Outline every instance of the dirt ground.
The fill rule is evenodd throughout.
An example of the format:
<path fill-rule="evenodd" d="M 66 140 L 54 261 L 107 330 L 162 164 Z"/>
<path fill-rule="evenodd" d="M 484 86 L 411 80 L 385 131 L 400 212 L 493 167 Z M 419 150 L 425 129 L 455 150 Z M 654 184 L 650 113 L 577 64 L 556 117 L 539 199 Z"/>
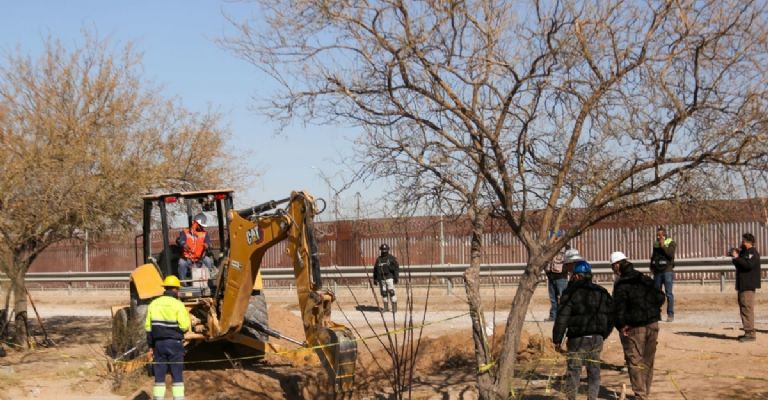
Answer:
<path fill-rule="evenodd" d="M 339 309 L 334 310 L 334 320 L 351 327 L 361 337 L 354 397 L 358 399 L 390 399 L 393 375 L 390 358 L 384 348 L 392 341 L 402 354 L 408 352 L 408 337 L 420 338 L 410 399 L 476 399 L 470 325 L 462 288 L 456 288 L 450 293 L 444 288 L 417 289 L 412 295 L 413 311 L 407 313 L 404 289 L 399 293 L 401 309 L 396 320 L 379 313 L 370 290 L 337 288 Z M 731 287 L 721 294 L 718 286 L 676 285 L 676 322 L 662 323 L 656 360 L 653 390 L 655 399 L 768 399 L 768 296 L 758 291 L 757 319 L 758 341 L 740 344 L 735 338 L 741 333 L 735 293 Z M 57 344 L 53 347 L 40 347 L 30 352 L 9 351 L 8 356 L 0 359 L 0 399 L 141 399 L 151 392 L 152 378 L 141 374 L 123 375 L 110 372 L 106 349 L 111 335 L 109 307 L 126 302 L 128 294 L 121 291 L 83 291 L 77 292 L 33 291 L 33 296 L 49 337 Z M 319 365 L 310 358 L 295 352 L 296 346 L 281 340 L 276 342 L 290 357 L 272 356 L 260 361 L 229 346 L 188 354 L 187 360 L 213 359 L 217 362 L 191 362 L 185 370 L 187 399 L 321 399 L 326 378 Z M 563 357 L 554 351 L 550 342 L 552 323 L 542 321 L 548 314 L 546 286 L 537 290 L 527 318 L 526 329 L 519 351 L 521 362 L 516 386 L 518 397 L 528 399 L 563 399 L 561 377 L 566 369 Z M 302 339 L 303 333 L 294 293 L 288 290 L 268 290 L 270 325 L 287 336 Z M 630 394 L 628 376 L 622 370 L 623 354 L 615 331 L 606 341 L 603 353 L 601 399 L 615 399 L 625 384 Z M 514 291 L 511 286 L 486 290 L 488 331 L 494 333 L 491 339 L 499 338 Z M 33 320 L 33 330 L 42 340 L 42 332 Z M 407 315 L 412 315 L 414 329 L 408 330 Z"/>

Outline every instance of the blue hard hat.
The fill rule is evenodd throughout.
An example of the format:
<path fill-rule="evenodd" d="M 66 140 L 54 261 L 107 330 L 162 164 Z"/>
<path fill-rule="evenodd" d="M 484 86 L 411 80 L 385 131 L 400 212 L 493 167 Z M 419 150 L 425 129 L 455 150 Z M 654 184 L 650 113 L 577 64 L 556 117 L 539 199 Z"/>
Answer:
<path fill-rule="evenodd" d="M 573 272 L 575 273 L 584 274 L 591 273 L 591 265 L 586 261 L 582 260 L 580 261 L 579 261 L 575 264 Z"/>

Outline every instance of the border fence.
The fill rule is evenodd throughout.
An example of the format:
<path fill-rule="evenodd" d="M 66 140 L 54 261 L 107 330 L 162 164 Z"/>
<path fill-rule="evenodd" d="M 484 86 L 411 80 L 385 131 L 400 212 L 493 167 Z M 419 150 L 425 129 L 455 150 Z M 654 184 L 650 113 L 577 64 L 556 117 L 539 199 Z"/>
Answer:
<path fill-rule="evenodd" d="M 416 284 L 434 280 L 457 282 L 470 257 L 469 222 L 464 218 L 430 217 L 414 217 L 405 219 L 371 219 L 316 222 L 315 227 L 323 273 L 336 283 L 360 283 L 378 255 L 380 243 L 388 243 L 402 265 L 405 276 L 411 276 Z M 127 281 L 127 274 L 140 262 L 141 236 L 129 235 L 104 238 L 97 240 L 71 240 L 51 246 L 34 261 L 28 277 L 30 282 L 68 275 L 70 284 L 87 281 L 86 277 L 92 277 L 93 284 L 106 285 L 112 282 L 119 287 Z M 677 281 L 712 281 L 733 279 L 733 267 L 725 254 L 728 248 L 738 246 L 742 233 L 751 231 L 756 237 L 758 251 L 768 248 L 768 230 L 765 223 L 752 216 L 750 221 L 697 223 L 680 223 L 664 226 L 677 243 L 676 259 L 678 265 L 694 268 L 688 271 L 678 268 Z M 608 224 L 589 229 L 569 243 L 595 266 L 608 268 L 607 259 L 612 251 L 620 250 L 641 266 L 648 261 L 655 238 L 656 225 L 618 226 Z M 483 264 L 489 275 L 482 280 L 487 283 L 515 283 L 522 272 L 527 256 L 522 244 L 502 221 L 490 221 L 483 236 Z M 262 270 L 268 286 L 290 285 L 291 279 L 283 271 L 290 271 L 291 259 L 287 256 L 284 241 L 270 249 L 263 259 Z M 162 242 L 159 232 L 154 232 L 152 247 L 159 249 Z M 214 249 L 218 237 L 213 227 Z M 611 272 L 606 270 L 606 276 L 597 279 L 607 279 Z M 171 232 L 171 242 L 178 232 Z"/>

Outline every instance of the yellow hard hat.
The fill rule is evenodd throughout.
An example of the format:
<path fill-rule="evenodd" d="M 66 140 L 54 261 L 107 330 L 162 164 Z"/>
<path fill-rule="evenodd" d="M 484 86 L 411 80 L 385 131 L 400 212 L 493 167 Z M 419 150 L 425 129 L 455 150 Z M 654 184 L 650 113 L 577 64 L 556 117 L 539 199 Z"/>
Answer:
<path fill-rule="evenodd" d="M 179 280 L 176 276 L 172 275 L 169 275 L 164 279 L 163 284 L 164 287 L 174 287 L 179 288 L 181 285 Z"/>

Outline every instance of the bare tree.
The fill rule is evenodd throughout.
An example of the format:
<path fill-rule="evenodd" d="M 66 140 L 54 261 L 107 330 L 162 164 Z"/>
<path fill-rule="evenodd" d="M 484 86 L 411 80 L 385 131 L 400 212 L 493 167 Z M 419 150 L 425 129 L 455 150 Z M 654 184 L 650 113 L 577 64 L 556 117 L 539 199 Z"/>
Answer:
<path fill-rule="evenodd" d="M 79 237 L 86 230 L 94 234 L 124 228 L 134 228 L 140 206 L 139 195 L 153 190 L 190 189 L 227 182 L 232 176 L 227 166 L 224 145 L 227 133 L 220 128 L 220 118 L 216 113 L 198 114 L 189 112 L 174 101 L 163 99 L 159 91 L 141 77 L 141 58 L 129 45 L 116 51 L 112 50 L 109 43 L 87 35 L 83 47 L 67 50 L 56 40 L 48 39 L 43 55 L 35 59 L 19 53 L 8 55 L 0 65 L 0 165 L 5 166 L 0 181 L 0 206 L 3 216 L 0 220 L 0 260 L 3 272 L 10 277 L 14 294 L 19 344 L 26 344 L 26 299 L 24 277 L 35 258 L 48 246 L 63 239 Z"/>
<path fill-rule="evenodd" d="M 489 361 L 479 318 L 474 318 L 480 394 L 483 399 L 504 399 L 514 395 L 515 354 L 528 305 L 547 262 L 570 240 L 601 220 L 662 202 L 766 193 L 764 183 L 737 178 L 766 171 L 766 39 L 766 2 L 743 0 L 700 2 L 677 0 L 651 2 L 607 1 L 534 1 L 529 5 L 508 1 L 392 1 L 263 0 L 258 20 L 234 21 L 240 34 L 223 42 L 237 54 L 272 76 L 284 87 L 263 107 L 266 113 L 287 122 L 294 119 L 359 126 L 366 132 L 359 139 L 363 171 L 377 177 L 393 177 L 401 199 L 447 204 L 470 211 L 476 231 L 486 214 L 503 218 L 528 251 L 528 261 L 509 312 L 501 354 L 495 362 Z M 482 243 L 473 239 L 473 264 L 479 265 Z M 567 228 L 563 237 L 550 239 L 549 232 Z"/>

